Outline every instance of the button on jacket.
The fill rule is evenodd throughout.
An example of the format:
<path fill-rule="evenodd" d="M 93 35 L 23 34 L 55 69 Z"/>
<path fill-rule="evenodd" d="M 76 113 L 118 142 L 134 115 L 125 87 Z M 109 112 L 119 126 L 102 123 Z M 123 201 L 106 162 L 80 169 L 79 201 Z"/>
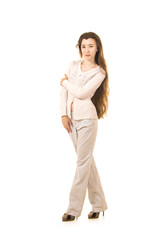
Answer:
<path fill-rule="evenodd" d="M 106 75 L 104 70 L 99 66 L 90 70 L 86 72 L 82 72 L 81 68 L 81 64 L 82 60 L 77 60 L 79 61 L 72 61 L 69 65 L 67 72 L 68 80 L 64 80 L 62 84 L 64 86 L 61 88 L 60 95 L 60 106 L 61 116 L 66 115 L 70 118 L 71 118 L 71 103 L 73 102 L 74 115 L 74 119 L 76 120 L 85 119 L 98 119 L 96 108 L 91 100 L 92 97 L 103 81 Z"/>

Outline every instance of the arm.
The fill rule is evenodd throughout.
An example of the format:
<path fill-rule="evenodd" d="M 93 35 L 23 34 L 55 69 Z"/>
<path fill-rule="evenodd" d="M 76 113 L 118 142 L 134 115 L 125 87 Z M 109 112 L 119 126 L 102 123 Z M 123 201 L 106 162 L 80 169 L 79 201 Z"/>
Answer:
<path fill-rule="evenodd" d="M 67 95 L 68 93 L 67 88 L 66 90 L 63 86 L 60 93 L 60 104 L 61 116 L 61 120 L 64 127 L 66 129 L 68 133 L 71 132 L 72 132 L 70 125 L 71 126 L 73 126 L 72 122 L 68 116 L 67 115 Z"/>
<path fill-rule="evenodd" d="M 67 115 L 67 102 L 68 92 L 66 88 L 62 86 L 61 90 L 60 91 L 60 105 L 61 117 Z M 71 70 L 72 62 L 70 62 L 66 72 L 67 72 L 68 77 L 69 75 Z"/>
<path fill-rule="evenodd" d="M 99 72 L 99 73 L 90 80 L 82 87 L 81 88 L 77 87 L 67 80 L 64 80 L 62 83 L 62 84 L 71 94 L 80 99 L 84 99 L 88 97 L 89 96 L 90 96 L 98 89 L 105 77 L 105 75 Z"/>
<path fill-rule="evenodd" d="M 60 93 L 60 108 L 61 116 L 67 115 L 67 107 L 66 109 L 67 105 L 67 97 L 68 93 L 67 89 L 66 89 L 63 87 L 62 86 Z"/>

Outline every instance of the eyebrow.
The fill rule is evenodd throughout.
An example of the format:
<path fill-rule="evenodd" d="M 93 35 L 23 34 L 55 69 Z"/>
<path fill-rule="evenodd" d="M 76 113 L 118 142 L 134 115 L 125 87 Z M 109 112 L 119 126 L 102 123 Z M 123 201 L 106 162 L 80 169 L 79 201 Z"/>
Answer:
<path fill-rule="evenodd" d="M 87 44 L 90 45 L 95 45 L 93 43 L 91 44 Z M 82 44 L 82 46 L 85 46 L 85 44 Z"/>

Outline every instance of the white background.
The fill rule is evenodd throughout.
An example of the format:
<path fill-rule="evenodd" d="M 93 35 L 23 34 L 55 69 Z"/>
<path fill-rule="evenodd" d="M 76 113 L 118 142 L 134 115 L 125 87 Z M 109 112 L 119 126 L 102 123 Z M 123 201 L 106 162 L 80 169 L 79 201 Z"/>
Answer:
<path fill-rule="evenodd" d="M 158 25 L 159 19 L 157 1 L 125 0 L 75 1 L 71 0 L 63 1 L 40 0 L 14 1 L 1 0 L 0 5 L 0 161 L 0 239 L 32 240 L 69 239 L 106 239 L 110 240 L 119 239 L 125 240 L 138 239 L 159 239 L 159 203 L 158 184 L 159 180 L 158 167 L 159 155 L 158 151 L 159 145 L 158 83 L 159 79 L 159 44 Z M 61 122 L 59 106 L 60 80 L 65 72 L 70 61 L 79 59 L 78 51 L 75 47 L 80 35 L 87 31 L 92 31 L 98 34 L 102 40 L 105 57 L 108 66 L 110 91 L 108 117 L 99 121 L 98 135 L 94 152 L 95 159 L 100 175 L 108 206 L 103 220 L 102 214 L 98 220 L 88 221 L 87 215 L 91 210 L 87 195 L 81 217 L 76 222 L 64 223 L 60 219 L 67 208 L 69 193 L 75 171 L 76 161 L 76 155 L 71 141 Z"/>

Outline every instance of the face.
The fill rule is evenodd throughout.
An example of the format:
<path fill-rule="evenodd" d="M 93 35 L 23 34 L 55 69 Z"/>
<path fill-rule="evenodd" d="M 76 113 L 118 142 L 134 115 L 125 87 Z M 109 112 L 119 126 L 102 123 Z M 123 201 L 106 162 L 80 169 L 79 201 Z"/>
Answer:
<path fill-rule="evenodd" d="M 81 47 L 82 55 L 85 60 L 91 61 L 95 61 L 95 56 L 97 51 L 97 47 L 96 42 L 93 38 L 89 38 L 87 39 L 83 39 L 81 43 Z"/>

